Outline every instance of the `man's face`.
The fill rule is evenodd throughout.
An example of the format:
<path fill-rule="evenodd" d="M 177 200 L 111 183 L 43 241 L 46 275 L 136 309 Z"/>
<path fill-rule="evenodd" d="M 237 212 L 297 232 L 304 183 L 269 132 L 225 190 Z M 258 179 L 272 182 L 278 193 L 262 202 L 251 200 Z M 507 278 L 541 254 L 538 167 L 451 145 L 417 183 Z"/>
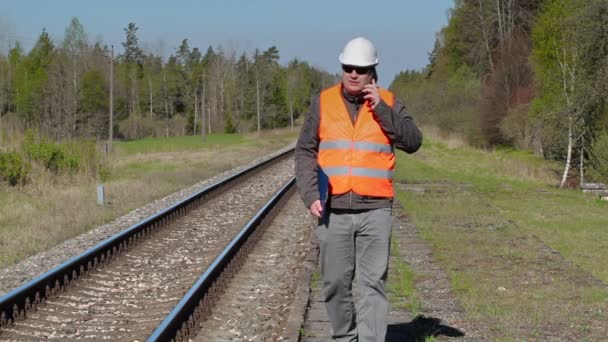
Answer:
<path fill-rule="evenodd" d="M 342 65 L 342 81 L 343 85 L 347 92 L 353 95 L 359 95 L 363 90 L 365 85 L 370 84 L 372 79 L 372 73 L 373 67 L 361 67 L 345 65 Z"/>

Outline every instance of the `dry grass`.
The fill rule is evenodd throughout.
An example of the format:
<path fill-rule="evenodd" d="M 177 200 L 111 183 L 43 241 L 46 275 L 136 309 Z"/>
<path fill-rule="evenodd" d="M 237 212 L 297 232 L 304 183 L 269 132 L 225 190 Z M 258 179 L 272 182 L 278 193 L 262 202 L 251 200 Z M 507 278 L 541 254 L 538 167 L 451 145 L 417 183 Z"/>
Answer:
<path fill-rule="evenodd" d="M 445 132 L 434 126 L 421 126 L 420 128 L 423 133 L 425 139 L 429 139 L 435 141 L 440 141 L 446 145 L 448 149 L 454 149 L 462 147 L 468 146 L 466 139 L 462 134 L 451 132 Z"/>
<path fill-rule="evenodd" d="M 25 256 L 50 247 L 57 243 L 77 234 L 83 231 L 86 226 L 79 226 L 78 223 L 87 225 L 104 222 L 105 209 L 96 207 L 94 187 L 80 186 L 59 186 L 49 187 L 42 190 L 38 188 L 25 188 L 22 192 L 12 191 L 3 193 L 9 205 L 1 202 L 0 217 L 0 244 L 2 248 L 0 255 L 0 265 L 4 266 L 16 262 Z"/>
<path fill-rule="evenodd" d="M 110 166 L 110 177 L 105 186 L 107 205 L 98 207 L 96 190 L 97 182 L 91 178 L 78 175 L 65 176 L 57 176 L 42 170 L 34 170 L 35 181 L 25 187 L 0 189 L 0 267 L 5 267 L 39 251 L 47 249 L 65 240 L 85 232 L 143 205 L 219 173 L 251 161 L 287 145 L 294 140 L 295 135 L 288 132 L 266 133 L 259 140 L 249 136 L 237 143 L 232 143 L 227 146 L 217 145 L 175 152 L 153 152 L 111 157 L 107 162 Z"/>

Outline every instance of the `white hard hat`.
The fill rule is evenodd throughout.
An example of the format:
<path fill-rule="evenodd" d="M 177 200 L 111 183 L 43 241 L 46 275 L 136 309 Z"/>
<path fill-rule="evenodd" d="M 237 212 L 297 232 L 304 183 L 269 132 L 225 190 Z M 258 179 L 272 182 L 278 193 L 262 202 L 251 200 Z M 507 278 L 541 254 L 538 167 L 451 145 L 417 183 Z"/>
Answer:
<path fill-rule="evenodd" d="M 343 64 L 364 67 L 377 65 L 378 61 L 376 49 L 371 41 L 363 37 L 359 37 L 351 40 L 346 44 L 339 56 L 339 61 Z"/>

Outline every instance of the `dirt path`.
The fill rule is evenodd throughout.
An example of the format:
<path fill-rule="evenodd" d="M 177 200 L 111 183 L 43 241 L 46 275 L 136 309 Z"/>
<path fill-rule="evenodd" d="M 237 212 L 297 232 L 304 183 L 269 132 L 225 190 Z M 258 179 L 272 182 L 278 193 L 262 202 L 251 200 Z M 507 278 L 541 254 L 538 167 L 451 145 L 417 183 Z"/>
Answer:
<path fill-rule="evenodd" d="M 402 260 L 409 265 L 415 275 L 415 296 L 420 305 L 420 315 L 412 321 L 402 322 L 397 325 L 389 326 L 389 334 L 386 341 L 413 341 L 424 340 L 427 336 L 446 337 L 459 337 L 457 341 L 480 341 L 487 340 L 484 336 L 483 331 L 466 320 L 464 311 L 454 294 L 447 274 L 435 263 L 431 249 L 428 245 L 419 235 L 415 225 L 410 222 L 399 203 L 394 206 L 393 237 L 398 245 Z"/>

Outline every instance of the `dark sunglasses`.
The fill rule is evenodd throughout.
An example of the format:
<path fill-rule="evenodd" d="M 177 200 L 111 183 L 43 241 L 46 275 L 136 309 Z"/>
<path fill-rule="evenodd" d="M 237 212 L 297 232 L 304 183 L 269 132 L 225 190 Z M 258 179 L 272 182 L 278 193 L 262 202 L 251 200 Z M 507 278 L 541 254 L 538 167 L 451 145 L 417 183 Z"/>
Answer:
<path fill-rule="evenodd" d="M 362 75 L 371 73 L 372 69 L 372 67 L 360 67 L 348 65 L 342 65 L 342 70 L 346 73 L 350 74 L 354 70 L 357 74 Z"/>

